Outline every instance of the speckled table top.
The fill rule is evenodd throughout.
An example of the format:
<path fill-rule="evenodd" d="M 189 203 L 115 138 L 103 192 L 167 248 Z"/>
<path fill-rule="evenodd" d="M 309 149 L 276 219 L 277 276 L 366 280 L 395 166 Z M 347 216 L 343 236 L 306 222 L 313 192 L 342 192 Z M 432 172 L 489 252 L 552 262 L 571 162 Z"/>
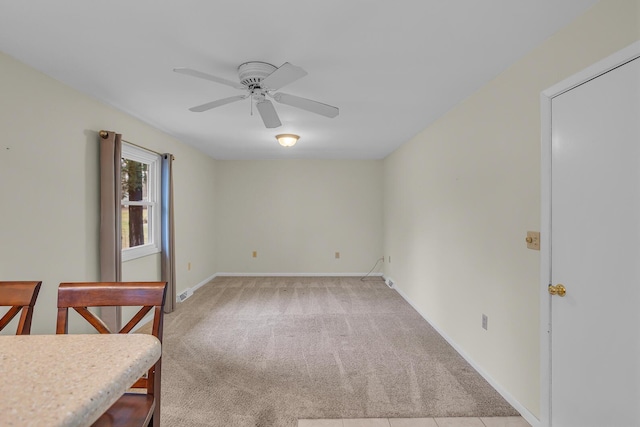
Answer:
<path fill-rule="evenodd" d="M 113 404 L 122 394 L 158 360 L 161 354 L 161 343 L 153 336 L 144 334 L 114 335 L 54 335 L 0 336 L 0 426 L 88 426 Z"/>

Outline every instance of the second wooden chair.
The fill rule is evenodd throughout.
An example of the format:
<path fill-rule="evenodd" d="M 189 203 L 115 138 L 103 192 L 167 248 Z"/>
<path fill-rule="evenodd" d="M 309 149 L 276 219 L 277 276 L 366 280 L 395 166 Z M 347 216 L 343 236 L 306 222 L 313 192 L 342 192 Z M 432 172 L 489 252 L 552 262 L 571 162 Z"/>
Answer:
<path fill-rule="evenodd" d="M 87 308 L 90 307 L 121 306 L 142 306 L 138 312 L 118 333 L 129 333 L 153 308 L 154 314 L 152 334 L 162 342 L 163 314 L 166 292 L 166 282 L 86 282 L 82 283 L 61 283 L 58 292 L 57 334 L 68 334 L 68 308 L 73 308 L 99 332 L 103 334 L 112 333 L 104 322 Z M 146 389 L 146 393 L 126 393 L 101 416 L 92 426 L 151 426 L 158 427 L 160 423 L 160 411 L 161 357 L 148 372 L 147 378 L 141 378 L 132 387 Z"/>
<path fill-rule="evenodd" d="M 33 312 L 36 301 L 42 282 L 38 281 L 2 281 L 0 284 L 0 306 L 10 306 L 9 310 L 0 319 L 0 330 L 4 329 L 15 316 L 22 310 L 17 327 L 16 335 L 26 335 L 30 334 Z"/>

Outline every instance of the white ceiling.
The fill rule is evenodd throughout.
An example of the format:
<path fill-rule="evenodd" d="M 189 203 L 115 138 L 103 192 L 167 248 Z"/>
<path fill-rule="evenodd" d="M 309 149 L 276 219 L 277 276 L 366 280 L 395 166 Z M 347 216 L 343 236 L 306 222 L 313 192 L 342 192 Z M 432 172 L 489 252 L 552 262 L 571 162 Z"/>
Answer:
<path fill-rule="evenodd" d="M 321 0 L 192 0 L 170 1 L 146 0 L 30 0 L 26 1 L 0 0 L 0 50 L 72 87 L 125 111 L 218 159 L 321 158 L 382 159 L 590 7 L 597 0 Z M 306 70 L 309 75 L 285 87 L 281 91 L 340 107 L 340 116 L 331 119 L 274 102 L 283 125 L 276 129 L 266 129 L 256 111 L 252 117 L 248 99 L 201 113 L 189 112 L 188 108 L 221 98 L 242 94 L 234 88 L 172 72 L 175 67 L 188 67 L 236 81 L 238 64 L 258 60 L 279 66 L 287 61 Z M 278 133 L 296 133 L 302 136 L 296 147 L 281 148 L 273 136 Z"/>

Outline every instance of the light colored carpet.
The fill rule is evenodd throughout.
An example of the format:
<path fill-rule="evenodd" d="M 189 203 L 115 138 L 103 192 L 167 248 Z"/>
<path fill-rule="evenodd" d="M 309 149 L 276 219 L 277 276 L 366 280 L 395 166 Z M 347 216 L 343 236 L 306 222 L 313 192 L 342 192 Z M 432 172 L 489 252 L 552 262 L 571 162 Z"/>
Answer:
<path fill-rule="evenodd" d="M 203 287 L 165 318 L 162 377 L 162 426 L 215 426 L 261 427 L 272 426 L 295 427 L 299 418 L 432 417 L 468 416 L 479 417 L 519 415 L 409 304 L 379 278 L 372 278 L 362 281 L 358 278 L 338 277 L 219 277 Z"/>

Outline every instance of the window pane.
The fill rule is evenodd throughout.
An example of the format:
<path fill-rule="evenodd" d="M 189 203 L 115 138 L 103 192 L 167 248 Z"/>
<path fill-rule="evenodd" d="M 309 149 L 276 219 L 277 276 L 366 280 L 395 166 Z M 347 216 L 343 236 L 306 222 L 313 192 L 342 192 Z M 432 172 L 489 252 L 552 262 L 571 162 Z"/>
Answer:
<path fill-rule="evenodd" d="M 121 165 L 122 200 L 139 201 L 148 200 L 148 185 L 149 169 L 148 164 L 139 162 L 133 160 L 121 158 Z"/>
<path fill-rule="evenodd" d="M 121 158 L 121 176 L 122 208 L 121 212 L 122 228 L 122 262 L 160 252 L 159 217 L 160 208 L 156 205 L 159 197 L 158 191 L 160 187 L 160 156 L 151 152 L 123 142 Z"/>
<path fill-rule="evenodd" d="M 122 249 L 124 249 L 139 246 L 149 243 L 149 226 L 148 217 L 150 209 L 146 206 L 123 206 L 121 211 L 122 231 Z"/>

